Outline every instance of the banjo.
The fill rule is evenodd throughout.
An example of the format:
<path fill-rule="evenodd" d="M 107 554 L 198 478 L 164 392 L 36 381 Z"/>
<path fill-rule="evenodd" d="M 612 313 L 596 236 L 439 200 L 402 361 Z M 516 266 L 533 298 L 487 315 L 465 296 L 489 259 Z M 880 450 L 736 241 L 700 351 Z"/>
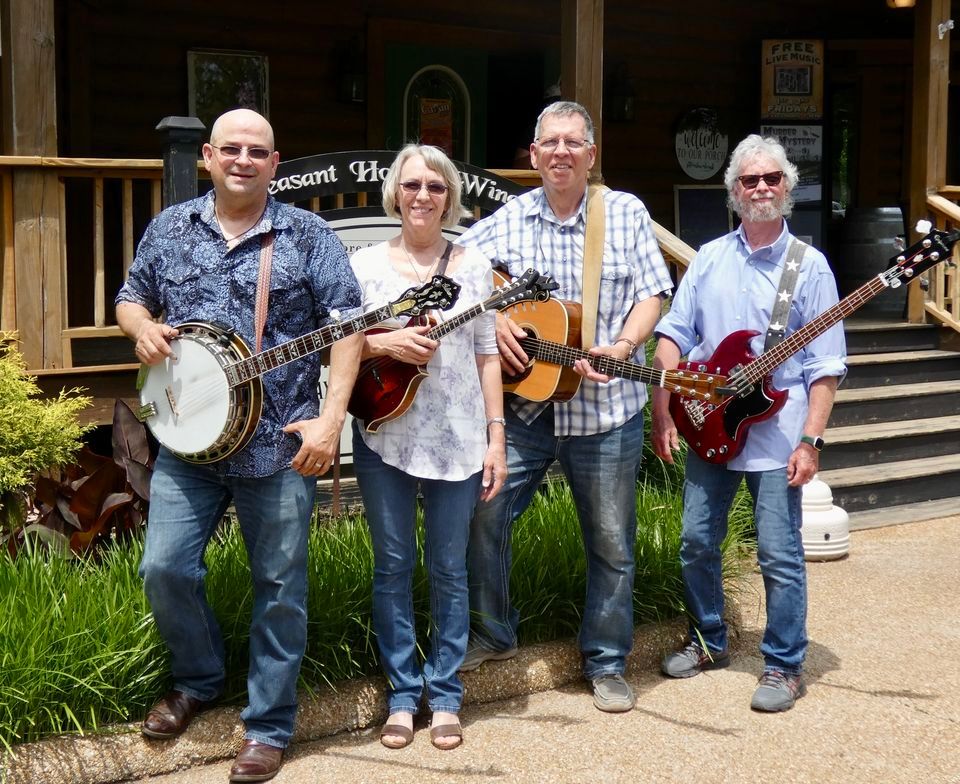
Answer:
<path fill-rule="evenodd" d="M 212 463 L 233 455 L 247 445 L 256 430 L 262 412 L 263 396 L 262 375 L 273 369 L 326 348 L 338 340 L 366 330 L 386 320 L 405 314 L 418 315 L 429 309 L 449 309 L 455 303 L 460 291 L 460 285 L 443 275 L 436 275 L 424 285 L 407 290 L 399 299 L 345 322 L 337 321 L 312 332 L 253 355 L 246 343 L 233 329 L 218 323 L 188 322 L 175 326 L 180 334 L 169 344 L 174 354 L 156 365 L 142 365 L 137 383 L 141 405 L 136 414 L 160 443 L 181 459 L 198 464 Z"/>

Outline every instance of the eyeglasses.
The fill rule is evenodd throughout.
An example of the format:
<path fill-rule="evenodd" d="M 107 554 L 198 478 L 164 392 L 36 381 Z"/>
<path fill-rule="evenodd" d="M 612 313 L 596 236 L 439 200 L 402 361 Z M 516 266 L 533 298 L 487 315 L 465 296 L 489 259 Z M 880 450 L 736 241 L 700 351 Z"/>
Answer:
<path fill-rule="evenodd" d="M 446 193 L 450 189 L 447 185 L 437 182 L 424 182 L 409 180 L 400 183 L 400 187 L 406 192 L 412 194 L 419 193 L 422 188 L 426 188 L 429 194 L 438 196 Z"/>
<path fill-rule="evenodd" d="M 272 154 L 271 150 L 260 147 L 243 147 L 232 145 L 215 146 L 211 144 L 211 147 L 218 150 L 223 157 L 228 158 L 239 158 L 245 150 L 249 159 L 261 161 L 268 159 Z"/>
<path fill-rule="evenodd" d="M 767 172 L 760 175 L 742 175 L 737 178 L 745 189 L 752 189 L 758 187 L 761 178 L 767 186 L 773 187 L 779 185 L 783 177 L 784 171 Z"/>
<path fill-rule="evenodd" d="M 583 140 L 551 137 L 552 138 L 540 139 L 535 140 L 540 147 L 547 150 L 556 150 L 562 141 L 567 150 L 571 152 L 576 152 L 593 143 L 591 141 L 584 139 Z"/>

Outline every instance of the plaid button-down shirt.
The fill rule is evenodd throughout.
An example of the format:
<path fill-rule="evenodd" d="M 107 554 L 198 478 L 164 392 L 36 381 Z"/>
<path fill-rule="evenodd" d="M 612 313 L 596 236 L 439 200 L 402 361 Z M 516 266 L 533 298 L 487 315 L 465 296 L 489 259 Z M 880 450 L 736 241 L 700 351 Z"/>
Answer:
<path fill-rule="evenodd" d="M 582 302 L 582 275 L 585 234 L 585 198 L 575 215 L 562 222 L 554 214 L 541 187 L 519 196 L 466 231 L 457 242 L 476 248 L 496 264 L 506 267 L 513 277 L 532 267 L 555 278 L 559 285 L 554 297 Z M 671 291 L 672 284 L 651 225 L 648 212 L 640 200 L 625 192 L 609 191 L 604 195 L 605 233 L 595 345 L 611 345 L 616 339 L 634 304 Z M 583 380 L 576 395 L 567 402 L 554 404 L 555 435 L 561 436 L 589 435 L 608 431 L 625 423 L 642 410 L 647 398 L 646 386 L 631 380 L 614 379 L 605 385 Z M 530 423 L 548 406 L 514 397 L 510 403 L 521 419 Z M 644 362 L 642 350 L 634 360 Z"/>

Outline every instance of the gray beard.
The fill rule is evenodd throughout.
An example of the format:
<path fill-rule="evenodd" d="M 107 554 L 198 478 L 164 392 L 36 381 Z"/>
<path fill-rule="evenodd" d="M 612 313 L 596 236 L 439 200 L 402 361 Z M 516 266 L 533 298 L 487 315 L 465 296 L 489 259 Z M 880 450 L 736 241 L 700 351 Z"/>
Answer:
<path fill-rule="evenodd" d="M 772 200 L 756 201 L 747 198 L 739 199 L 736 210 L 743 220 L 756 223 L 773 221 L 782 218 L 788 213 L 784 208 L 786 201 L 786 196 L 782 197 L 776 197 Z"/>

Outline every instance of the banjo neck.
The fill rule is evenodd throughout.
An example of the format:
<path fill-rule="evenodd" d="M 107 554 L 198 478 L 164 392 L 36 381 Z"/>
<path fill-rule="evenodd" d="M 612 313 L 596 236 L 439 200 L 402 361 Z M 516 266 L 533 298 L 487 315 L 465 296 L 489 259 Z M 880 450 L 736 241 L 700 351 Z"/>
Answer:
<path fill-rule="evenodd" d="M 271 370 L 321 350 L 341 339 L 366 330 L 390 318 L 396 314 L 393 303 L 363 314 L 343 323 L 339 321 L 274 347 L 228 365 L 224 370 L 230 386 L 235 387 L 248 382 L 263 375 Z"/>

